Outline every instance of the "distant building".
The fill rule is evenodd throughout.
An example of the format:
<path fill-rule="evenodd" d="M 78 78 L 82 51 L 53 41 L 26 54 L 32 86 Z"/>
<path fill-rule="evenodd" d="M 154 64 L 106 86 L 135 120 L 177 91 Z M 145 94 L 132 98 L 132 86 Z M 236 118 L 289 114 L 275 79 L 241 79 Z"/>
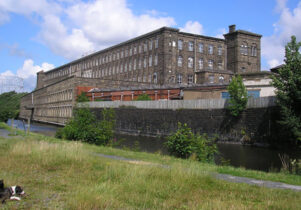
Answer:
<path fill-rule="evenodd" d="M 246 80 L 255 75 L 260 75 L 260 65 L 261 47 L 260 43 L 261 35 L 241 30 L 236 30 L 234 25 L 230 25 L 228 33 L 224 35 L 225 39 L 217 38 L 182 32 L 177 29 L 165 27 L 159 29 L 76 60 L 46 72 L 37 72 L 37 85 L 36 90 L 22 98 L 20 117 L 27 118 L 31 111 L 27 107 L 34 107 L 33 120 L 64 124 L 72 115 L 72 110 L 78 94 L 78 87 L 87 87 L 87 92 L 93 88 L 97 88 L 99 94 L 103 93 L 120 94 L 125 91 L 137 93 L 138 90 L 151 91 L 155 99 L 171 99 L 165 94 L 172 90 L 178 89 L 178 99 L 185 97 L 185 91 L 215 86 L 226 87 L 234 74 L 242 74 Z M 162 98 L 155 94 L 156 90 L 162 92 Z M 222 98 L 222 92 L 216 95 Z M 179 94 L 184 91 L 184 96 Z M 206 98 L 211 98 L 209 94 Z"/>

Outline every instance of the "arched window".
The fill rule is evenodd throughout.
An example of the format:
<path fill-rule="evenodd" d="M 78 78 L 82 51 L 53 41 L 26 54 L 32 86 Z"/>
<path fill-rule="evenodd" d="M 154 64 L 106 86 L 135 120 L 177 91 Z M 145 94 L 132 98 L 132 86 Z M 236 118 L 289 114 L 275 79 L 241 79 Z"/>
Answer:
<path fill-rule="evenodd" d="M 243 42 L 240 47 L 240 53 L 243 55 L 248 55 L 248 46 L 246 42 Z"/>
<path fill-rule="evenodd" d="M 190 57 L 188 59 L 188 68 L 193 68 L 193 59 L 194 58 Z"/>
<path fill-rule="evenodd" d="M 253 44 L 251 48 L 251 56 L 257 56 L 257 48 L 256 44 Z"/>
<path fill-rule="evenodd" d="M 156 71 L 153 75 L 153 81 L 156 85 L 157 81 L 157 75 Z"/>

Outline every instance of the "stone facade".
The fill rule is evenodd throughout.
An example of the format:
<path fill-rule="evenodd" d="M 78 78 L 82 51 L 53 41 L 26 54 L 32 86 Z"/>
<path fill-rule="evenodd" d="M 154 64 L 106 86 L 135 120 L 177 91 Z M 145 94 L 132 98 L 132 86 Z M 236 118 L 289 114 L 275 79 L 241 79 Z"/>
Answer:
<path fill-rule="evenodd" d="M 126 88 L 137 87 L 144 85 L 155 85 L 164 86 L 169 85 L 190 86 L 212 84 L 228 84 L 233 74 L 244 72 L 260 72 L 260 35 L 240 30 L 236 31 L 233 25 L 231 27 L 229 33 L 224 35 L 226 39 L 221 39 L 217 38 L 181 32 L 177 29 L 165 27 L 159 29 L 111 47 L 81 58 L 49 71 L 45 72 L 42 71 L 37 73 L 37 85 L 36 90 L 22 98 L 20 118 L 29 118 L 32 108 L 34 120 L 63 124 L 72 116 L 72 109 L 76 101 L 77 91 L 77 87 L 117 88 L 121 86 Z"/>

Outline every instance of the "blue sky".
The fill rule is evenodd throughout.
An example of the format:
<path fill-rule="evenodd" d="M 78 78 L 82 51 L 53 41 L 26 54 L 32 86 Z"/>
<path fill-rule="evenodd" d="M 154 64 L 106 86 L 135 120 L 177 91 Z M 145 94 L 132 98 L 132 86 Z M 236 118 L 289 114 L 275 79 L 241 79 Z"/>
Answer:
<path fill-rule="evenodd" d="M 163 26 L 169 26 L 179 28 L 183 31 L 218 37 L 227 31 L 229 25 L 236 24 L 238 29 L 248 30 L 263 35 L 262 42 L 262 69 L 267 70 L 271 67 L 282 63 L 285 45 L 290 39 L 290 35 L 297 35 L 297 40 L 301 40 L 301 0 L 233 0 L 223 1 L 213 0 L 209 1 L 197 0 L 180 1 L 176 0 L 54 0 L 0 0 L 0 75 L 15 75 L 24 78 L 26 90 L 32 90 L 35 86 L 35 74 L 42 69 L 48 70 L 80 57 L 85 54 L 102 49 Z"/>

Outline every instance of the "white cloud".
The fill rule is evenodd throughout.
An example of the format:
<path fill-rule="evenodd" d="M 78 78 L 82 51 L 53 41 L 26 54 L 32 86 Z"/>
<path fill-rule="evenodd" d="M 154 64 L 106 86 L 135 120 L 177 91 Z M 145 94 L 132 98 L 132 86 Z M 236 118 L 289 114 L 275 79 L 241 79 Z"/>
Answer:
<path fill-rule="evenodd" d="M 274 67 L 276 63 L 276 65 L 283 63 L 285 50 L 284 49 L 285 45 L 289 42 L 292 35 L 295 35 L 300 42 L 301 38 L 301 29 L 300 25 L 301 21 L 301 1 L 297 6 L 297 7 L 292 10 L 286 7 L 286 0 L 277 0 L 276 10 L 280 12 L 280 18 L 277 23 L 274 24 L 274 34 L 271 36 L 262 38 L 262 53 L 263 57 L 267 59 L 267 63 L 269 64 L 269 67 Z"/>
<path fill-rule="evenodd" d="M 16 74 L 15 74 L 10 70 L 8 70 L 0 74 L 0 76 L 17 76 L 23 78 L 24 84 L 24 91 L 28 91 L 27 92 L 31 91 L 35 88 L 36 82 L 36 73 L 42 70 L 47 71 L 53 69 L 55 66 L 46 62 L 42 63 L 42 65 L 41 66 L 37 65 L 34 65 L 34 61 L 30 59 L 26 59 L 28 60 L 25 60 L 22 67 L 17 70 Z"/>
<path fill-rule="evenodd" d="M 203 34 L 203 28 L 202 24 L 198 23 L 200 22 L 194 21 L 195 22 L 191 21 L 188 21 L 183 28 L 180 28 L 181 31 L 190 33 L 199 34 Z"/>
<path fill-rule="evenodd" d="M 227 33 L 227 30 L 224 28 L 222 28 L 218 30 L 218 33 L 215 37 L 217 38 L 224 39 L 224 36 L 223 35 Z"/>

